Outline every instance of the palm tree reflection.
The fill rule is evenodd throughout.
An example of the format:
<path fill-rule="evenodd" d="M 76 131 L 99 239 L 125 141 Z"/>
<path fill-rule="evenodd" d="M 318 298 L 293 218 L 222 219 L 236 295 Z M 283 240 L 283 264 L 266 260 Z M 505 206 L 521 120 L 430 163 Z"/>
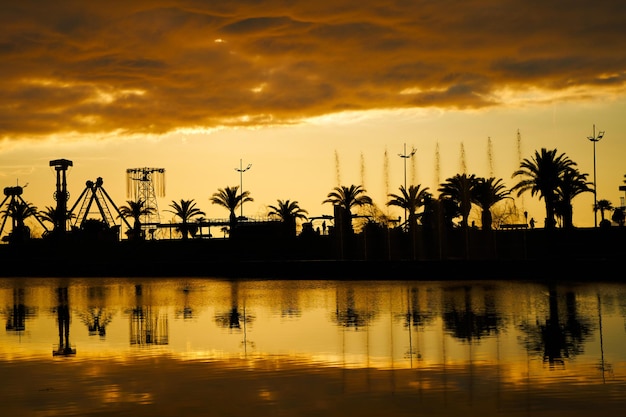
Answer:
<path fill-rule="evenodd" d="M 591 322 L 588 318 L 578 316 L 576 296 L 573 292 L 566 292 L 565 297 L 566 319 L 562 322 L 559 303 L 559 297 L 556 286 L 551 284 L 548 289 L 548 303 L 549 309 L 548 316 L 543 324 L 537 319 L 535 323 L 523 322 L 520 328 L 525 335 L 522 341 L 528 351 L 543 355 L 543 361 L 553 367 L 557 365 L 563 366 L 566 360 L 583 353 L 584 343 L 593 330 Z"/>
<path fill-rule="evenodd" d="M 57 306 L 55 309 L 57 313 L 57 317 L 59 337 L 59 344 L 53 351 L 53 356 L 67 356 L 76 354 L 76 349 L 71 347 L 69 336 L 71 319 L 70 314 L 68 291 L 67 287 L 56 288 L 57 298 Z"/>
<path fill-rule="evenodd" d="M 100 286 L 94 286 L 88 288 L 87 294 L 90 304 L 86 312 L 80 312 L 79 316 L 81 320 L 87 327 L 90 336 L 98 335 L 103 339 L 106 335 L 106 327 L 112 320 L 113 314 L 106 309 L 105 304 L 105 288 Z"/>
<path fill-rule="evenodd" d="M 347 328 L 352 328 L 358 330 L 366 326 L 376 317 L 376 313 L 369 308 L 364 309 L 360 309 L 356 307 L 355 293 L 353 288 L 348 288 L 345 294 L 345 300 L 343 303 L 339 294 L 337 296 L 335 316 L 334 318 L 337 324 Z"/>
<path fill-rule="evenodd" d="M 229 311 L 221 313 L 215 314 L 215 321 L 218 326 L 232 330 L 240 331 L 243 330 L 243 339 L 241 343 L 244 349 L 244 353 L 247 357 L 247 349 L 249 344 L 253 348 L 255 347 L 255 343 L 247 339 L 247 325 L 252 323 L 255 319 L 255 316 L 248 313 L 247 312 L 244 298 L 242 311 L 240 310 L 239 303 L 239 283 L 236 281 L 231 282 L 231 307 Z"/>
<path fill-rule="evenodd" d="M 87 326 L 88 330 L 90 336 L 98 335 L 103 339 L 106 335 L 106 327 L 112 320 L 113 316 L 111 313 L 107 312 L 105 308 L 101 307 L 92 307 L 94 306 L 88 308 L 88 312 L 80 314 L 81 321 Z"/>
<path fill-rule="evenodd" d="M 240 311 L 239 302 L 239 283 L 235 281 L 231 283 L 231 306 L 230 310 L 215 315 L 215 321 L 220 327 L 239 330 L 242 328 L 242 323 L 247 324 L 251 323 L 256 318 L 248 313 L 247 315 L 244 307 L 243 312 Z"/>
<path fill-rule="evenodd" d="M 449 289 L 444 294 L 444 308 L 443 319 L 447 332 L 456 338 L 466 341 L 470 343 L 483 337 L 498 333 L 503 328 L 503 321 L 498 312 L 496 307 L 494 298 L 490 291 L 486 293 L 484 299 L 484 305 L 480 310 L 472 305 L 471 292 L 471 287 L 465 286 L 463 289 L 463 302 L 460 307 Z"/>

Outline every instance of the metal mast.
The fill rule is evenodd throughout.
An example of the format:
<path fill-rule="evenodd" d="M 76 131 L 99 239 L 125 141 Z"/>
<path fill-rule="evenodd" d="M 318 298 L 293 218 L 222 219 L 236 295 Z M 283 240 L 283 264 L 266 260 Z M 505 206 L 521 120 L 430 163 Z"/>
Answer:
<path fill-rule="evenodd" d="M 144 201 L 144 207 L 152 209 L 149 214 L 142 215 L 141 220 L 142 225 L 159 224 L 160 220 L 157 198 L 165 196 L 165 168 L 152 168 L 144 167 L 142 168 L 133 168 L 127 169 L 127 196 L 136 202 L 140 201 Z"/>

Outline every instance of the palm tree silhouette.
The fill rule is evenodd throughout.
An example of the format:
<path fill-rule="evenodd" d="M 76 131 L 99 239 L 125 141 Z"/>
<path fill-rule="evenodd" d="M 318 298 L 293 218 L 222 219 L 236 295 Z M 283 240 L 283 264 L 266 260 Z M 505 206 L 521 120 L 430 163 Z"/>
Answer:
<path fill-rule="evenodd" d="M 506 189 L 502 179 L 497 179 L 493 177 L 488 178 L 477 178 L 473 191 L 473 202 L 481 208 L 481 216 L 482 230 L 491 230 L 492 228 L 493 217 L 490 209 L 497 203 L 505 199 L 510 198 L 510 191 Z"/>
<path fill-rule="evenodd" d="M 2 229 L 8 217 L 11 218 L 12 222 L 11 240 L 15 241 L 28 239 L 30 236 L 30 228 L 25 225 L 25 220 L 31 217 L 37 217 L 38 212 L 37 208 L 30 203 L 20 200 L 12 200 L 0 214 L 3 218 Z"/>
<path fill-rule="evenodd" d="M 278 217 L 284 224 L 289 234 L 295 236 L 296 232 L 296 223 L 298 219 L 307 219 L 308 212 L 300 207 L 297 201 L 283 200 L 278 199 L 276 206 L 272 205 L 268 206 L 269 209 L 268 216 L 272 217 L 273 216 Z"/>
<path fill-rule="evenodd" d="M 624 213 L 624 209 L 620 207 L 617 207 L 613 209 L 613 213 L 611 219 L 612 220 L 618 224 L 619 226 L 623 227 L 626 220 L 626 214 Z"/>
<path fill-rule="evenodd" d="M 134 222 L 132 231 L 131 235 L 133 239 L 142 239 L 145 237 L 142 233 L 141 228 L 141 217 L 150 215 L 154 213 L 155 209 L 152 207 L 145 207 L 145 201 L 141 199 L 137 201 L 127 200 L 127 205 L 121 206 L 119 209 L 120 217 L 129 218 L 133 218 Z"/>
<path fill-rule="evenodd" d="M 477 180 L 474 174 L 469 175 L 465 174 L 456 174 L 455 176 L 448 178 L 445 182 L 441 184 L 439 189 L 440 193 L 440 199 L 448 199 L 457 202 L 462 219 L 461 225 L 465 230 L 468 225 L 468 219 L 472 204 L 474 188 L 477 183 Z"/>
<path fill-rule="evenodd" d="M 327 195 L 327 199 L 322 202 L 322 204 L 329 203 L 343 210 L 347 220 L 346 223 L 345 230 L 351 233 L 353 232 L 352 223 L 352 208 L 373 204 L 372 199 L 364 193 L 367 191 L 360 185 L 351 185 L 349 186 L 340 186 L 336 187 Z"/>
<path fill-rule="evenodd" d="M 561 176 L 561 180 L 557 192 L 557 200 L 555 208 L 555 214 L 562 218 L 564 228 L 573 228 L 573 212 L 572 201 L 574 197 L 584 192 L 591 192 L 594 190 L 590 187 L 594 184 L 587 181 L 587 174 L 582 174 L 577 169 L 569 168 L 564 170 Z"/>
<path fill-rule="evenodd" d="M 409 221 L 408 226 L 410 231 L 413 229 L 417 222 L 418 215 L 416 211 L 426 203 L 427 195 L 430 195 L 428 187 L 422 188 L 420 184 L 416 186 L 410 185 L 407 191 L 403 185 L 399 186 L 400 194 L 388 194 L 389 199 L 386 205 L 389 206 L 397 206 L 407 211 L 409 215 L 408 219 Z"/>
<path fill-rule="evenodd" d="M 606 224 L 608 222 L 605 218 L 605 211 L 612 211 L 614 208 L 612 204 L 609 200 L 603 199 L 597 201 L 596 205 L 594 207 L 594 212 L 600 211 L 601 219 L 600 225 Z M 610 226 L 610 221 L 609 224 Z"/>
<path fill-rule="evenodd" d="M 557 201 L 558 201 L 558 189 L 561 184 L 561 177 L 565 171 L 577 165 L 563 153 L 557 156 L 557 149 L 549 150 L 542 148 L 540 152 L 536 150 L 533 157 L 524 159 L 520 164 L 520 168 L 513 173 L 512 177 L 520 176 L 522 179 L 517 184 L 512 187 L 511 191 L 517 191 L 518 197 L 526 191 L 530 191 L 532 196 L 539 194 L 539 199 L 544 199 L 546 212 L 545 228 L 552 229 L 556 226 L 555 218 Z"/>
<path fill-rule="evenodd" d="M 174 210 L 165 210 L 172 213 L 176 216 L 180 218 L 182 223 L 179 229 L 181 231 L 183 240 L 187 240 L 189 235 L 190 229 L 189 221 L 196 217 L 205 215 L 205 213 L 195 206 L 197 206 L 193 199 L 191 200 L 187 200 L 181 199 L 179 203 L 173 200 L 170 206 Z"/>
<path fill-rule="evenodd" d="M 255 201 L 250 196 L 250 191 L 244 191 L 238 194 L 239 186 L 234 186 L 230 187 L 228 186 L 223 189 L 218 189 L 218 191 L 214 193 L 210 199 L 211 203 L 221 206 L 229 210 L 230 214 L 229 218 L 231 230 L 233 230 L 233 226 L 237 223 L 237 217 L 235 213 L 236 210 L 242 203 Z"/>

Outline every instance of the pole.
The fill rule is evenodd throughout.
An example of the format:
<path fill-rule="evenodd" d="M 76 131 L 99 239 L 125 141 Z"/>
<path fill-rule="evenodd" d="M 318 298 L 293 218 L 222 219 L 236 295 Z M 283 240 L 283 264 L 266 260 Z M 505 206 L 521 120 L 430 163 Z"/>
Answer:
<path fill-rule="evenodd" d="M 593 166 L 594 176 L 593 183 L 594 187 L 593 191 L 594 197 L 594 226 L 596 229 L 598 225 L 597 222 L 597 191 L 596 156 L 596 143 L 602 139 L 605 132 L 603 131 L 598 132 L 598 134 L 596 137 L 595 123 L 593 126 L 593 136 L 587 138 L 593 143 Z"/>
<path fill-rule="evenodd" d="M 409 154 L 407 154 L 406 147 L 406 143 L 404 143 L 404 152 L 401 154 L 397 155 L 404 159 L 404 189 L 408 196 L 407 183 L 406 165 L 407 159 L 411 158 L 416 153 L 416 149 L 414 147 L 412 150 Z M 405 225 L 407 221 L 407 210 L 405 207 L 404 211 L 404 215 Z"/>
<path fill-rule="evenodd" d="M 234 169 L 240 173 L 240 200 L 241 198 L 240 205 L 240 209 L 241 209 L 240 213 L 240 217 L 243 218 L 243 173 L 250 169 L 252 165 L 253 164 L 248 164 L 246 168 L 244 169 L 242 165 L 242 159 L 240 159 L 240 164 L 239 168 Z"/>
<path fill-rule="evenodd" d="M 594 227 L 597 228 L 597 190 L 596 169 L 596 142 L 598 142 L 594 140 L 593 143 L 593 159 L 594 165 L 593 163 L 594 177 Z M 595 124 L 594 126 L 594 138 L 595 136 Z"/>

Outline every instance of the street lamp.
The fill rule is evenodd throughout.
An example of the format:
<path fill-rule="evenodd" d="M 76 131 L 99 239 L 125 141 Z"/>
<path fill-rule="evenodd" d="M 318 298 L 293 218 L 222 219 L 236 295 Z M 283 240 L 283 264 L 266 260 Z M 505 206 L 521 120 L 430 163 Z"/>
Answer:
<path fill-rule="evenodd" d="M 240 217 L 243 218 L 243 181 L 242 183 L 243 177 L 243 173 L 247 171 L 251 168 L 252 164 L 248 164 L 246 168 L 242 168 L 242 159 L 240 159 L 240 164 L 239 168 L 234 169 L 240 173 L 240 186 L 241 200 L 240 204 L 241 212 Z"/>
<path fill-rule="evenodd" d="M 595 127 L 595 123 L 593 126 L 593 136 L 586 137 L 593 143 L 593 163 L 594 177 L 593 181 L 594 187 L 593 194 L 594 192 L 594 227 L 597 227 L 597 194 L 596 171 L 596 143 L 603 138 L 605 132 L 603 131 L 598 132 L 598 134 L 596 137 Z"/>
<path fill-rule="evenodd" d="M 408 195 L 407 186 L 407 180 L 406 165 L 407 159 L 413 157 L 416 152 L 416 148 L 412 148 L 411 152 L 407 154 L 406 147 L 406 143 L 404 143 L 404 150 L 403 154 L 398 154 L 399 157 L 403 158 L 404 162 L 404 188 Z M 405 222 L 406 224 L 407 216 L 407 212 L 406 207 L 404 211 Z"/>

